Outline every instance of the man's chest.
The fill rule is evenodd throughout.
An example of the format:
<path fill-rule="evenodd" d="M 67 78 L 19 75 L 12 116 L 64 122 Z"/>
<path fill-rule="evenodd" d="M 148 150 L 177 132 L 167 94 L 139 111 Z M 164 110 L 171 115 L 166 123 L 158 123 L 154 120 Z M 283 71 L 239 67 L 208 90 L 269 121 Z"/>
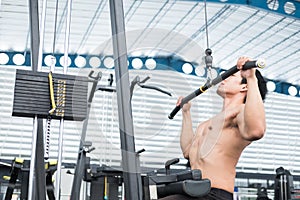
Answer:
<path fill-rule="evenodd" d="M 232 113 L 222 113 L 217 115 L 211 119 L 205 122 L 198 131 L 194 139 L 194 143 L 193 147 L 198 149 L 200 157 L 205 157 L 214 152 L 222 152 L 231 147 L 232 144 L 238 143 L 241 138 L 239 134 L 238 128 L 235 122 L 235 118 L 232 117 Z"/>

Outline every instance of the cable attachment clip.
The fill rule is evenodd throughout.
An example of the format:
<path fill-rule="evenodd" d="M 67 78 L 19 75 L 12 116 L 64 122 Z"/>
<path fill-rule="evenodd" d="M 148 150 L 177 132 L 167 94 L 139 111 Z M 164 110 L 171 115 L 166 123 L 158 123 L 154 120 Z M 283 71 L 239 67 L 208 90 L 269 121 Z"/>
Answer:
<path fill-rule="evenodd" d="M 205 64 L 208 71 L 207 79 L 207 83 L 208 82 L 210 83 L 213 77 L 212 76 L 211 67 L 212 69 L 213 57 L 210 55 L 212 54 L 212 50 L 208 48 L 205 51 L 206 56 L 205 57 Z"/>

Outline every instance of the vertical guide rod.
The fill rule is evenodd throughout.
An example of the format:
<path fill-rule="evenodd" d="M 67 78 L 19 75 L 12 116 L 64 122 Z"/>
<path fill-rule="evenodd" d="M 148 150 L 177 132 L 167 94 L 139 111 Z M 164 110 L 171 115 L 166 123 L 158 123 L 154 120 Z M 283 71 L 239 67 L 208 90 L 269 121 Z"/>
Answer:
<path fill-rule="evenodd" d="M 42 68 L 43 52 L 44 36 L 45 27 L 46 17 L 47 0 L 43 0 L 43 4 L 42 11 L 40 27 L 40 34 L 39 51 L 38 58 L 37 71 L 40 71 Z"/>
<path fill-rule="evenodd" d="M 59 136 L 59 140 L 58 159 L 57 165 L 56 182 L 56 199 L 60 200 L 60 196 L 61 176 L 62 160 L 63 144 L 63 135 L 64 125 L 64 121 L 63 116 L 60 120 Z M 68 61 L 69 41 L 70 32 L 71 18 L 71 12 L 72 0 L 68 0 L 67 9 L 66 28 L 65 32 L 64 51 L 64 60 L 63 73 L 67 75 L 68 63 L 69 65 Z"/>
<path fill-rule="evenodd" d="M 130 87 L 128 70 L 127 65 L 127 52 L 125 32 L 124 13 L 122 0 L 110 0 L 110 10 L 111 22 L 112 34 L 113 50 L 115 69 L 116 83 L 116 87 L 118 107 L 119 125 L 121 148 L 122 162 L 123 174 L 125 189 L 125 198 L 128 200 L 142 200 L 142 188 L 139 162 L 137 154 L 135 151 L 134 130 L 133 128 L 132 111 L 130 99 Z"/>

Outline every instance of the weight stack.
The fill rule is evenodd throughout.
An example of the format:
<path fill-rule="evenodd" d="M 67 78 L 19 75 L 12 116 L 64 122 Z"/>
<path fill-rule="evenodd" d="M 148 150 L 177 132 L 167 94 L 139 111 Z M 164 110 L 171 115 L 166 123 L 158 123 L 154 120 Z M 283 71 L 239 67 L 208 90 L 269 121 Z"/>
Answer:
<path fill-rule="evenodd" d="M 33 117 L 37 115 L 40 118 L 46 118 L 49 116 L 49 112 L 52 108 L 50 93 L 49 73 L 41 72 L 34 72 L 27 70 L 18 70 L 16 72 L 15 88 L 14 95 L 13 109 L 12 116 L 25 117 Z M 52 119 L 59 119 L 63 118 L 64 120 L 81 121 L 86 118 L 87 106 L 88 78 L 84 77 L 52 73 L 52 79 L 54 94 L 54 99 L 57 107 L 51 115 Z"/>

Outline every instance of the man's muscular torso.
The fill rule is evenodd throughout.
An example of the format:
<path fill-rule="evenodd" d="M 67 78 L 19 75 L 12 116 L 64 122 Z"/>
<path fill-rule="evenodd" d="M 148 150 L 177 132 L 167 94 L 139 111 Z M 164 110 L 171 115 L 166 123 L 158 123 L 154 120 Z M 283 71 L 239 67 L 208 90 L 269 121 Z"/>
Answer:
<path fill-rule="evenodd" d="M 207 178 L 211 181 L 212 187 L 223 189 L 233 193 L 235 176 L 236 175 L 235 168 L 239 158 L 243 150 L 250 142 L 242 138 L 237 123 L 237 116 L 245 106 L 241 105 L 242 106 L 226 109 L 211 119 L 202 123 L 198 127 L 193 140 L 188 149 L 189 153 L 188 153 L 191 166 L 192 169 L 200 169 L 202 172 L 203 178 Z"/>

